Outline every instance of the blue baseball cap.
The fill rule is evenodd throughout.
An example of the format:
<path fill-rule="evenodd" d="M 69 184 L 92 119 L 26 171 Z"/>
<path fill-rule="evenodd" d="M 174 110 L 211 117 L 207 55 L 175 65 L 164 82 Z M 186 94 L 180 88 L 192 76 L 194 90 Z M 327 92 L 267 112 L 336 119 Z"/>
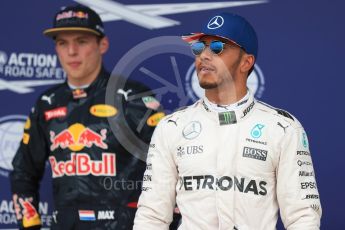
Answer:
<path fill-rule="evenodd" d="M 246 53 L 254 55 L 255 59 L 256 59 L 258 51 L 258 41 L 256 33 L 254 29 L 248 21 L 244 18 L 238 15 L 230 13 L 221 13 L 211 17 L 204 25 L 200 32 L 194 33 L 187 35 L 183 35 L 182 38 L 185 42 L 192 43 L 198 41 L 202 36 L 208 35 L 217 36 L 228 40 L 238 45 L 244 49 Z"/>

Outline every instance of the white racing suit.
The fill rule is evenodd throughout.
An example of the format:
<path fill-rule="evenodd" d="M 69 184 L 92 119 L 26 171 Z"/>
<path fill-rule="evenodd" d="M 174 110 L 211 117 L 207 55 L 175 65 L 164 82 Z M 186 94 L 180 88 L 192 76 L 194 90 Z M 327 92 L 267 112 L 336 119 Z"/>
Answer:
<path fill-rule="evenodd" d="M 302 126 L 295 118 L 285 111 L 273 108 L 256 100 L 249 93 L 249 97 L 234 110 L 225 112 L 214 112 L 203 99 L 188 107 L 164 118 L 155 130 L 149 149 L 142 193 L 140 197 L 134 224 L 134 230 L 159 230 L 168 229 L 169 224 L 172 220 L 173 212 L 176 203 L 182 215 L 182 222 L 178 230 L 271 230 L 276 229 L 279 208 L 282 221 L 287 230 L 314 230 L 320 228 L 321 208 L 309 146 L 306 134 Z"/>

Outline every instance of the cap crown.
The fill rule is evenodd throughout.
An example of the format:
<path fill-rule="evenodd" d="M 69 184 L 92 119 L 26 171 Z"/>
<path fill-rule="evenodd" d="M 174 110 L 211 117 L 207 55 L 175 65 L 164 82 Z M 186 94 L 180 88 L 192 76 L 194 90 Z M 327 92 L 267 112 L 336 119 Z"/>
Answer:
<path fill-rule="evenodd" d="M 247 53 L 257 56 L 258 48 L 258 41 L 256 33 L 254 29 L 247 20 L 242 17 L 241 16 L 229 13 L 222 13 L 211 17 L 203 27 L 201 32 L 206 35 L 210 35 L 219 36 L 233 41 L 242 47 Z"/>
<path fill-rule="evenodd" d="M 94 11 L 88 7 L 80 5 L 70 6 L 63 9 L 56 13 L 53 22 L 53 28 L 45 30 L 44 34 L 48 36 L 55 36 L 57 32 L 64 31 L 83 31 L 90 32 L 102 37 L 105 35 L 104 32 L 103 23 L 99 15 Z"/>

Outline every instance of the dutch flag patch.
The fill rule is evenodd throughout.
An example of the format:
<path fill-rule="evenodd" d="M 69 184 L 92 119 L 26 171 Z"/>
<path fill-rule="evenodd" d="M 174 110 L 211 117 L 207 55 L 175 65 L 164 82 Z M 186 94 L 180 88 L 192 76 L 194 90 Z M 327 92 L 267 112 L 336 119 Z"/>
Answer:
<path fill-rule="evenodd" d="M 79 210 L 79 219 L 82 221 L 94 221 L 96 220 L 95 213 L 93 210 Z"/>

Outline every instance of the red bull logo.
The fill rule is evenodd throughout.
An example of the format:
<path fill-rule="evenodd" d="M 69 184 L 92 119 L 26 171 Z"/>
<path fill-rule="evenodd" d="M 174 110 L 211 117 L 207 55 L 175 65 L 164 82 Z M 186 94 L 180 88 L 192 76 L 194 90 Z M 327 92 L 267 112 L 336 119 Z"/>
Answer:
<path fill-rule="evenodd" d="M 73 17 L 79 18 L 86 19 L 88 18 L 88 14 L 84 12 L 80 11 L 77 12 L 73 11 L 69 11 L 67 12 L 63 12 L 57 15 L 56 18 L 57 22 L 59 20 L 72 18 Z"/>
<path fill-rule="evenodd" d="M 107 129 L 102 129 L 99 134 L 96 132 L 82 125 L 83 124 L 76 123 L 71 126 L 67 129 L 64 130 L 57 134 L 54 133 L 56 132 L 50 131 L 51 148 L 50 146 L 51 152 L 60 147 L 60 148 L 64 149 L 68 148 L 73 151 L 78 151 L 84 148 L 85 146 L 89 148 L 94 145 L 98 147 L 103 149 L 107 149 L 108 145 L 104 142 L 106 139 L 106 135 Z"/>
<path fill-rule="evenodd" d="M 111 153 L 102 153 L 102 160 L 99 161 L 95 160 L 91 160 L 89 155 L 84 153 L 71 153 L 71 160 L 65 161 L 61 161 L 57 162 L 56 158 L 54 156 L 50 156 L 49 159 L 51 166 L 52 170 L 53 178 L 61 177 L 65 175 L 68 176 L 76 176 L 74 175 L 83 176 L 87 175 L 102 176 L 116 176 L 116 155 Z"/>
<path fill-rule="evenodd" d="M 81 18 L 88 18 L 88 14 L 84 12 L 80 11 L 76 12 L 74 12 L 73 15 L 74 17 Z"/>
<path fill-rule="evenodd" d="M 102 141 L 106 139 L 106 129 L 102 129 L 101 131 L 101 135 L 100 135 L 88 128 L 86 128 L 80 135 L 78 142 L 80 144 L 82 144 L 90 148 L 93 145 L 95 145 L 103 149 L 107 149 L 109 147 Z"/>
<path fill-rule="evenodd" d="M 19 198 L 19 201 L 22 208 L 23 218 L 22 222 L 24 227 L 30 227 L 38 225 L 41 225 L 41 221 L 38 213 L 36 210 L 36 208 L 32 205 L 30 201 L 26 200 L 24 200 L 21 198 Z"/>

